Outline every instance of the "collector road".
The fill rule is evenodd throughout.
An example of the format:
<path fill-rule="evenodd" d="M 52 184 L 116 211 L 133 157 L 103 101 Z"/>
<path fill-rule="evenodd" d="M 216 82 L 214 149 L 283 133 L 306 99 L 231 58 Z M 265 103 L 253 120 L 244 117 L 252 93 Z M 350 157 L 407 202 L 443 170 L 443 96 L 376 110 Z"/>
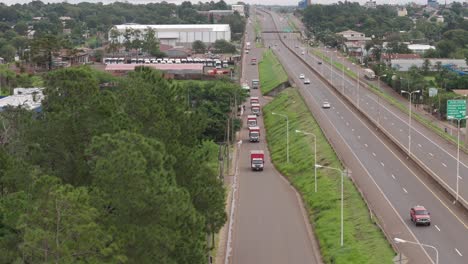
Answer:
<path fill-rule="evenodd" d="M 307 67 L 290 51 L 280 42 L 277 34 L 263 34 L 265 45 L 272 47 L 288 73 L 299 89 L 324 130 L 332 139 L 345 143 L 336 150 L 345 160 L 346 165 L 352 169 L 354 178 L 358 185 L 366 186 L 364 194 L 380 220 L 385 231 L 391 237 L 397 237 L 434 246 L 439 250 L 439 263 L 468 263 L 468 218 L 433 186 L 425 181 L 422 173 L 393 146 L 381 138 L 372 126 L 359 115 Z M 445 174 L 448 183 L 455 168 L 449 156 L 432 149 L 428 140 L 421 136 L 414 136 L 418 133 L 413 129 L 413 151 L 418 157 L 423 154 L 429 156 L 428 164 L 435 171 Z M 393 115 L 384 109 L 389 109 L 388 105 L 382 105 L 380 114 L 381 122 L 392 135 L 404 144 L 408 141 L 407 135 L 408 127 L 404 127 L 402 117 Z M 410 244 L 396 244 L 400 251 L 410 258 L 410 263 L 435 263 L 435 251 Z M 409 207 L 418 204 L 425 205 L 431 214 L 433 224 L 429 227 L 415 227 L 409 219 Z M 365 107 L 371 116 L 377 120 L 378 111 L 375 97 L 363 89 L 360 89 L 360 105 Z M 263 30 L 275 30 L 274 23 L 269 16 L 262 12 Z M 345 94 L 352 98 L 356 97 L 355 89 L 350 88 L 353 83 L 345 78 Z M 333 71 L 333 83 L 340 89 L 341 70 L 327 69 Z M 314 58 L 296 51 L 301 56 L 306 57 L 308 64 L 321 70 L 320 66 Z M 303 72 L 311 81 L 311 85 L 304 85 L 298 77 Z M 285 26 L 280 17 L 273 13 L 276 25 Z M 331 102 L 331 109 L 320 109 L 321 104 L 325 101 Z M 295 40 L 286 40 L 286 44 L 295 49 Z M 466 167 L 461 175 L 466 175 Z M 464 186 L 460 191 L 467 192 Z M 373 186 L 367 184 L 373 182 Z M 440 166 L 435 165 L 440 162 Z"/>
<path fill-rule="evenodd" d="M 243 127 L 240 134 L 243 143 L 240 146 L 240 152 L 238 166 L 237 192 L 234 198 L 236 202 L 232 222 L 232 242 L 228 241 L 228 252 L 232 252 L 226 259 L 226 263 L 235 263 L 244 264 L 253 263 L 257 264 L 312 263 L 321 263 L 318 249 L 315 245 L 306 216 L 295 192 L 276 170 L 271 163 L 265 139 L 265 132 L 261 115 L 258 122 L 261 129 L 261 136 L 260 143 L 250 143 L 248 139 L 248 131 L 245 125 Z M 249 65 L 250 58 L 261 58 L 261 51 L 253 46 L 249 54 L 244 54 L 242 79 L 250 85 L 251 79 L 258 79 L 258 72 L 257 65 Z M 264 171 L 255 172 L 250 169 L 249 150 L 265 150 L 265 163 Z M 247 28 L 247 40 L 254 44 L 254 32 L 250 23 Z M 261 96 L 260 90 L 251 90 L 251 96 L 259 96 L 261 105 L 267 103 Z M 247 103 L 245 116 L 251 113 Z M 243 118 L 243 124 L 247 121 Z"/>

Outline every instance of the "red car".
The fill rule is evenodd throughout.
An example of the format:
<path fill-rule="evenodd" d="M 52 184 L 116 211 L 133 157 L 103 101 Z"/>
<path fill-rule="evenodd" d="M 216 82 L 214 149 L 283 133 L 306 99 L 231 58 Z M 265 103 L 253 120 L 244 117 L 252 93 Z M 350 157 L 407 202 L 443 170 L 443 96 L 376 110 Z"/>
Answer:
<path fill-rule="evenodd" d="M 419 205 L 412 207 L 410 210 L 410 217 L 412 222 L 416 224 L 414 225 L 425 225 L 429 226 L 431 223 L 430 214 L 426 209 L 424 206 Z"/>

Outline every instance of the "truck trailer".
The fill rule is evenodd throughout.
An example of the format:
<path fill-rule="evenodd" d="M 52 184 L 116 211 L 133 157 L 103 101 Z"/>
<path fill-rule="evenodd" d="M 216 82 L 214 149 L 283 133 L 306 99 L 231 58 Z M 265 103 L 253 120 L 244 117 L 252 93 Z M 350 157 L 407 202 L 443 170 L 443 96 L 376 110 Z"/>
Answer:
<path fill-rule="evenodd" d="M 262 150 L 253 150 L 251 151 L 250 152 L 250 159 L 251 169 L 255 171 L 263 171 L 264 165 L 264 151 Z"/>
<path fill-rule="evenodd" d="M 247 123 L 248 127 L 253 127 L 257 126 L 257 116 L 255 115 L 248 115 L 247 118 Z"/>
<path fill-rule="evenodd" d="M 250 97 L 250 102 L 251 106 L 253 104 L 259 104 L 259 98 L 257 97 Z"/>
<path fill-rule="evenodd" d="M 261 115 L 260 114 L 260 104 L 256 103 L 252 103 L 254 104 L 251 104 L 251 110 L 252 114 L 256 115 L 257 116 Z"/>
<path fill-rule="evenodd" d="M 254 127 L 249 127 L 249 141 L 252 142 L 259 142 L 260 134 L 260 127 L 256 126 L 252 126 Z"/>

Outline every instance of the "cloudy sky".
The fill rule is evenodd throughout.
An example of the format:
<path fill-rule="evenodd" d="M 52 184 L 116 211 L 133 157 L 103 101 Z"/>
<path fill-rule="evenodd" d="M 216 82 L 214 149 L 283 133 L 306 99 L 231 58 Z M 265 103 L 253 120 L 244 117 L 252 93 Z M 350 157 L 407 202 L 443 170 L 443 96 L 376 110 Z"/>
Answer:
<path fill-rule="evenodd" d="M 266 4 L 266 3 L 274 5 L 296 5 L 299 0 L 243 0 L 244 2 L 252 4 Z M 377 0 L 377 4 L 398 4 L 411 2 L 415 2 L 421 4 L 427 2 L 427 0 Z M 86 2 L 101 2 L 105 3 L 114 2 L 113 0 L 68 0 L 67 2 L 71 3 Z M 27 3 L 32 1 L 30 0 L 0 0 L 0 2 L 8 4 L 23 3 Z M 327 4 L 331 3 L 338 2 L 338 0 L 312 0 L 313 3 L 320 3 Z M 133 3 L 161 2 L 156 0 L 128 0 L 128 2 Z M 51 2 L 63 2 L 66 0 L 42 0 L 43 3 Z M 166 2 L 176 3 L 180 3 L 185 0 L 166 0 Z M 350 0 L 354 2 L 359 2 L 362 4 L 366 2 L 366 0 Z M 224 0 L 228 3 L 234 3 L 238 2 L 238 0 Z M 199 0 L 193 0 L 190 2 L 199 2 Z M 203 3 L 210 0 L 201 0 Z M 442 3 L 446 0 L 439 0 L 440 3 Z M 454 1 L 452 0 L 447 0 L 447 3 Z M 458 0 L 458 2 L 462 2 L 467 0 Z"/>

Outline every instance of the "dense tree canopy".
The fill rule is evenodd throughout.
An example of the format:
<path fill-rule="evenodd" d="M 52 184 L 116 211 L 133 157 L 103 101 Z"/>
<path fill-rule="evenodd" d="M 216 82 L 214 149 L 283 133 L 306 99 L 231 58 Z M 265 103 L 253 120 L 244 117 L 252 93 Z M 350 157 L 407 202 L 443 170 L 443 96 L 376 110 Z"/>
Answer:
<path fill-rule="evenodd" d="M 1 126 L 0 137 L 0 262 L 48 263 L 57 260 L 61 263 L 205 263 L 207 254 L 206 234 L 217 232 L 225 222 L 225 190 L 218 176 L 218 142 L 224 140 L 225 128 L 234 99 L 241 101 L 246 96 L 238 85 L 226 81 L 198 82 L 176 82 L 163 79 L 161 73 L 145 67 L 138 68 L 127 77 L 119 79 L 117 89 L 101 90 L 98 84 L 111 78 L 86 67 L 79 67 L 53 71 L 45 77 L 45 99 L 42 112 L 34 115 L 24 109 L 8 109 L 0 113 Z M 89 250 L 92 254 L 81 255 Z"/>

